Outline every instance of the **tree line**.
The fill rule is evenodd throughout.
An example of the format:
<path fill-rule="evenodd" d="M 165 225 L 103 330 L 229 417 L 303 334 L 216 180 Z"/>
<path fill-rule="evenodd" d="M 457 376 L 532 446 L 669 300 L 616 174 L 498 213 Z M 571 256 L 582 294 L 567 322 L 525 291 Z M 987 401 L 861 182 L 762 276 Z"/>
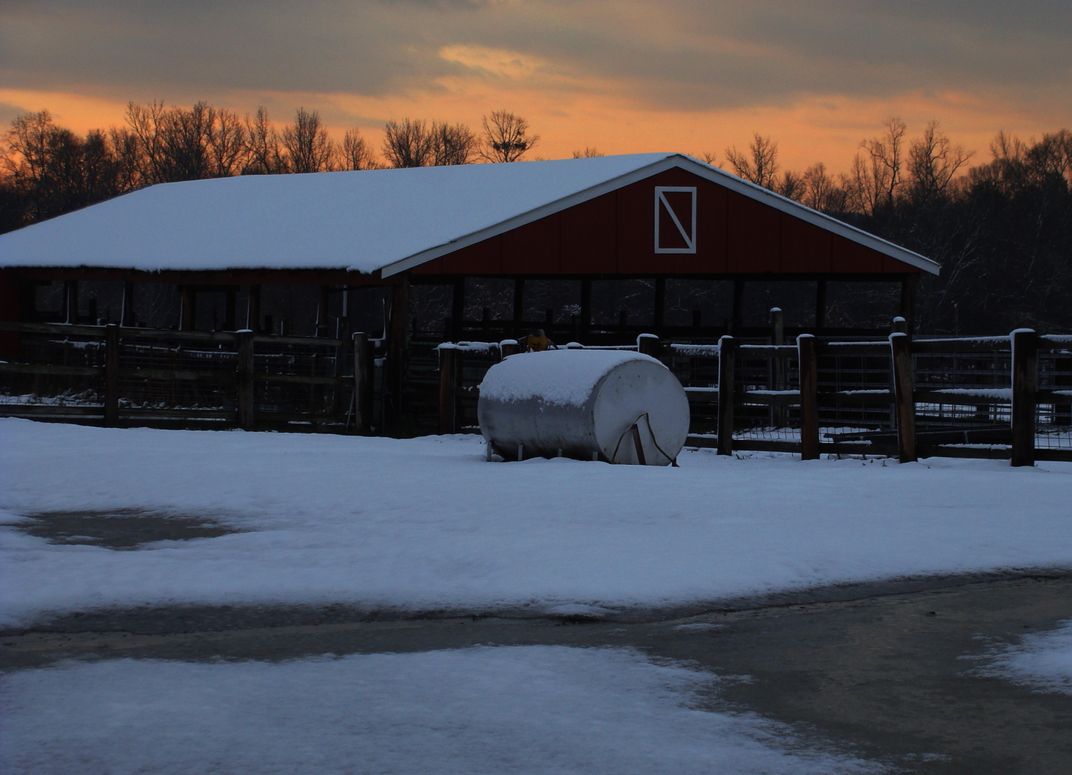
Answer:
<path fill-rule="evenodd" d="M 461 124 L 407 118 L 386 122 L 380 161 L 358 129 L 348 129 L 338 141 L 329 134 L 318 112 L 299 107 L 290 123 L 278 128 L 262 106 L 251 118 L 201 101 L 188 108 L 155 103 L 127 105 L 124 126 L 89 131 L 83 137 L 57 124 L 47 110 L 17 116 L 4 136 L 0 152 L 0 230 L 5 231 L 59 215 L 152 184 L 252 174 L 306 173 L 327 171 L 462 164 L 478 161 L 509 162 L 522 158 L 538 141 L 523 117 L 502 109 L 484 116 L 479 133 Z"/>
<path fill-rule="evenodd" d="M 1065 128 L 1029 142 L 1001 131 L 995 138 L 984 161 L 955 143 L 933 121 L 913 138 L 903 120 L 890 118 L 877 136 L 862 139 L 848 171 L 835 175 L 820 161 L 800 172 L 779 167 L 777 140 L 756 132 L 747 148 L 726 147 L 724 165 L 741 177 L 934 259 L 943 266 L 940 278 L 924 278 L 919 301 L 920 330 L 940 332 L 1000 331 L 1027 324 L 1048 330 L 1072 330 L 1072 133 Z M 524 158 L 539 140 L 523 117 L 502 109 L 485 114 L 477 131 L 463 124 L 407 118 L 387 121 L 379 157 L 357 129 L 347 130 L 339 140 L 330 136 L 317 112 L 299 108 L 290 123 L 277 127 L 262 107 L 250 118 L 200 101 L 188 108 L 129 103 L 123 126 L 77 134 L 56 124 L 47 110 L 15 117 L 0 148 L 0 233 L 156 183 L 250 174 L 291 173 L 514 161 Z M 598 149 L 586 146 L 573 157 L 600 156 Z M 704 160 L 715 165 L 721 161 L 709 152 Z"/>
<path fill-rule="evenodd" d="M 820 161 L 800 173 L 779 168 L 777 141 L 757 133 L 744 151 L 731 146 L 725 150 L 726 165 L 737 175 L 938 261 L 942 275 L 923 278 L 917 320 L 921 331 L 961 333 L 1004 332 L 1023 325 L 1051 331 L 1072 331 L 1072 131 L 1062 129 L 1030 142 L 1001 131 L 990 144 L 989 158 L 971 166 L 974 154 L 953 143 L 935 121 L 927 124 L 917 137 L 910 137 L 905 122 L 891 117 L 877 136 L 862 140 L 848 172 L 833 176 Z M 705 154 L 710 164 L 717 161 L 713 155 Z"/>

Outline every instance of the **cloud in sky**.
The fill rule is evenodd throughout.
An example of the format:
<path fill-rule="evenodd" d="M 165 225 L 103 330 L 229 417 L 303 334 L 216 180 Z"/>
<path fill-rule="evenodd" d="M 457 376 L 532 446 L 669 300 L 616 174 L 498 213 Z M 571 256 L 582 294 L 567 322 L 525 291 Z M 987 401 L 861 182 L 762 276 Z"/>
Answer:
<path fill-rule="evenodd" d="M 79 94 L 119 104 L 129 99 L 186 102 L 202 98 L 247 111 L 260 102 L 288 113 L 300 103 L 318 107 L 330 123 L 371 125 L 405 114 L 474 122 L 482 112 L 506 105 L 528 114 L 535 125 L 597 127 L 600 137 L 582 136 L 565 141 L 579 147 L 596 141 L 615 151 L 620 141 L 602 138 L 628 126 L 658 121 L 678 143 L 688 136 L 687 121 L 746 120 L 790 115 L 807 105 L 815 127 L 834 118 L 822 106 L 837 106 L 848 125 L 859 119 L 851 108 L 878 110 L 869 119 L 876 126 L 886 115 L 919 109 L 958 127 L 991 114 L 985 133 L 1021 125 L 1053 130 L 1072 100 L 1072 61 L 1066 36 L 1072 25 L 1072 3 L 1043 0 L 1017 4 L 996 1 L 902 2 L 817 0 L 807 4 L 681 0 L 659 4 L 634 0 L 565 2 L 557 0 L 415 0 L 350 3 L 282 0 L 147 2 L 136 0 L 7 0 L 0 25 L 0 92 L 11 103 L 13 94 Z M 782 123 L 754 127 L 778 136 Z"/>

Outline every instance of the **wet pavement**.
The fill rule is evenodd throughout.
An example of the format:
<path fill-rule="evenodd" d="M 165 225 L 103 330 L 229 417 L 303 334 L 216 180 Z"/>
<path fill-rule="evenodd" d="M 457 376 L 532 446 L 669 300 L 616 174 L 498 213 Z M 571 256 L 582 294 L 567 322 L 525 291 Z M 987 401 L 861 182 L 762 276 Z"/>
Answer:
<path fill-rule="evenodd" d="M 655 659 L 684 660 L 722 676 L 749 676 L 747 680 L 726 680 L 708 701 L 712 707 L 732 707 L 793 725 L 803 738 L 823 739 L 896 770 L 933 773 L 1060 773 L 1072 771 L 1072 696 L 1037 693 L 1000 679 L 972 674 L 978 658 L 996 645 L 1016 642 L 1022 634 L 1044 631 L 1072 615 L 1072 573 L 1051 575 L 955 577 L 845 586 L 783 594 L 767 598 L 724 602 L 707 610 L 635 611 L 604 619 L 538 617 L 520 611 L 510 616 L 459 616 L 430 612 L 419 617 L 333 606 L 139 608 L 70 615 L 23 630 L 0 633 L 0 668 L 7 670 L 43 666 L 67 659 L 145 658 L 187 660 L 286 660 L 310 655 L 418 651 L 486 645 L 548 644 L 581 647 L 632 647 Z"/>
<path fill-rule="evenodd" d="M 54 511 L 28 514 L 32 522 L 16 525 L 21 531 L 56 544 L 89 545 L 118 550 L 138 549 L 149 543 L 168 540 L 185 540 L 217 537 L 239 531 L 200 517 L 169 514 L 165 515 L 142 509 L 113 509 L 96 511 Z"/>

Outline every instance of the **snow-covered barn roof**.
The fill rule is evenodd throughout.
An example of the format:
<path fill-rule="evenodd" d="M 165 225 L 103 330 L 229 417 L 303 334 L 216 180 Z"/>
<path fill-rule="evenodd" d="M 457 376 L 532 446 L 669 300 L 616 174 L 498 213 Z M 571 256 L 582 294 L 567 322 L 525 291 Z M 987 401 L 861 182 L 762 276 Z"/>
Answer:
<path fill-rule="evenodd" d="M 342 269 L 389 276 L 671 168 L 680 168 L 924 271 L 938 274 L 936 262 L 684 155 L 660 153 L 549 161 L 349 172 L 234 177 L 156 185 L 0 236 L 0 267 L 93 267 L 150 270 L 292 269 Z"/>

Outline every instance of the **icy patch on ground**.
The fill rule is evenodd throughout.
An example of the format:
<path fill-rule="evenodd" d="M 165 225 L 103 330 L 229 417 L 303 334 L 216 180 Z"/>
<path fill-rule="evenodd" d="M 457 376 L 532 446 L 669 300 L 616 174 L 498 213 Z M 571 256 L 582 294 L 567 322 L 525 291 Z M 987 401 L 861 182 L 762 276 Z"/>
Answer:
<path fill-rule="evenodd" d="M 8 674 L 0 684 L 6 720 L 0 770 L 38 773 L 141 772 L 578 773 L 660 772 L 813 773 L 874 771 L 878 768 L 844 754 L 821 750 L 795 739 L 790 729 L 751 714 L 699 710 L 701 694 L 715 691 L 718 678 L 676 663 L 653 663 L 631 650 L 531 646 L 318 658 L 287 662 L 190 663 L 124 660 L 69 664 Z"/>
<path fill-rule="evenodd" d="M 978 674 L 1002 678 L 1045 692 L 1054 692 L 1072 695 L 1072 619 L 1060 622 L 1056 629 L 1048 632 L 1027 634 L 1017 646 L 1005 646 L 991 652 L 984 657 L 985 665 L 973 671 Z"/>

